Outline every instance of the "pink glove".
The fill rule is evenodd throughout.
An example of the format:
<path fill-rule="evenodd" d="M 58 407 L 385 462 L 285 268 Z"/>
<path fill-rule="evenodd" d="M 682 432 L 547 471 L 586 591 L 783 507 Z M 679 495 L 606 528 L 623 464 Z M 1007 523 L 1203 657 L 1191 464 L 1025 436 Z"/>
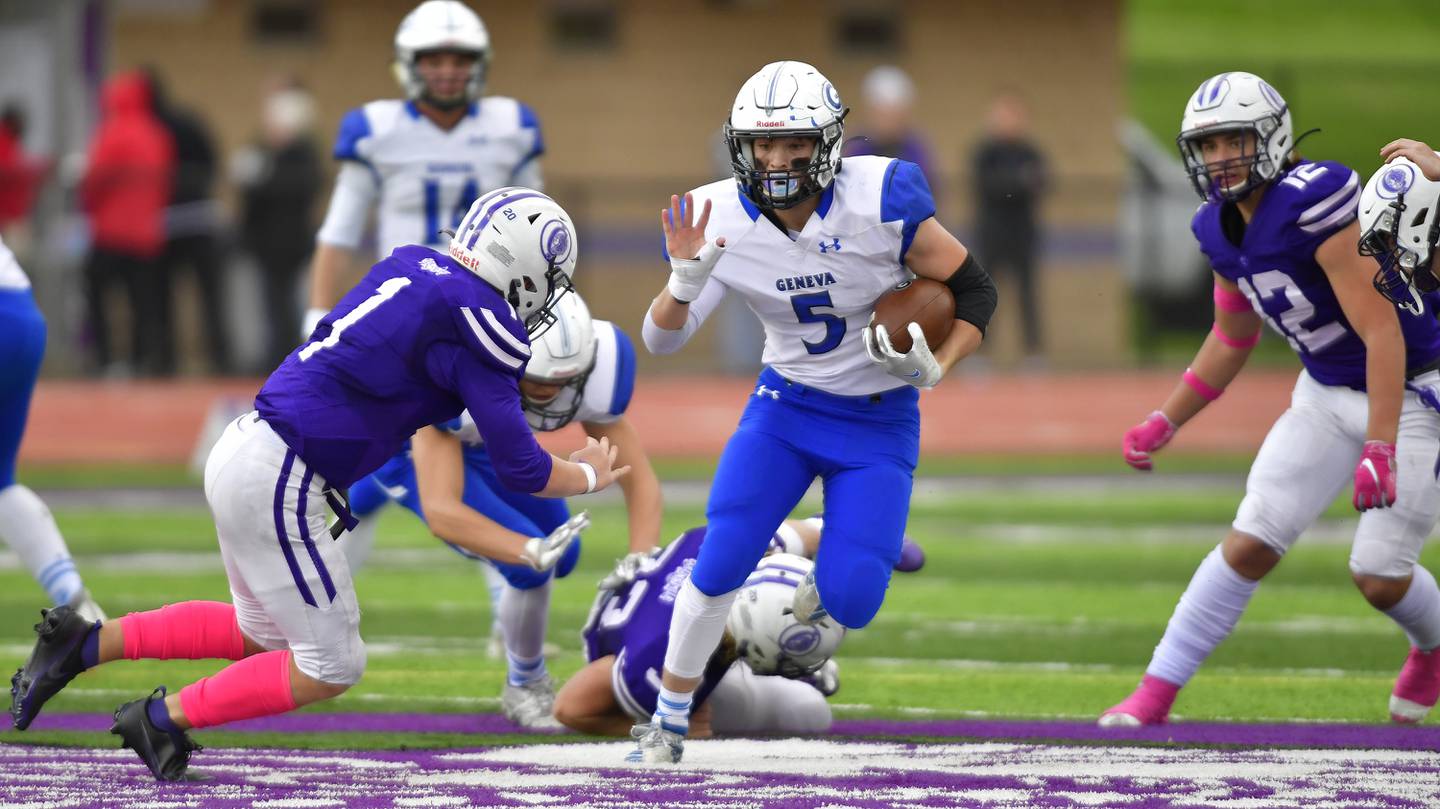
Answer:
<path fill-rule="evenodd" d="M 1141 423 L 1126 432 L 1123 441 L 1123 454 L 1126 462 L 1135 469 L 1143 471 L 1152 471 L 1151 454 L 1166 445 L 1176 432 L 1177 426 L 1166 417 L 1160 410 L 1153 412 Z"/>
<path fill-rule="evenodd" d="M 1396 444 L 1377 440 L 1365 441 L 1363 453 L 1355 472 L 1353 505 L 1358 512 L 1372 508 L 1383 508 L 1394 504 L 1396 500 Z"/>

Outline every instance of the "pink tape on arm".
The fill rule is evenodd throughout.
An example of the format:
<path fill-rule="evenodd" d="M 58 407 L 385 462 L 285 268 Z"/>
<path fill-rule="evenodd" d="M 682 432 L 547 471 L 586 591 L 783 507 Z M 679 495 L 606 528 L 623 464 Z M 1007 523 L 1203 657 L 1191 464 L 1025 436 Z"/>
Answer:
<path fill-rule="evenodd" d="M 1223 389 L 1218 389 L 1205 382 L 1191 369 L 1188 367 L 1182 376 L 1183 381 L 1186 383 L 1201 396 L 1208 401 L 1212 402 L 1219 398 L 1223 393 Z"/>
<path fill-rule="evenodd" d="M 1220 310 L 1231 313 L 1248 312 L 1253 311 L 1250 301 L 1243 293 L 1226 289 L 1216 282 L 1213 294 L 1215 304 Z"/>
<path fill-rule="evenodd" d="M 239 628 L 234 606 L 225 602 L 191 601 L 164 606 L 157 610 L 128 614 L 118 620 L 122 630 L 125 659 L 218 659 L 240 660 L 244 655 L 244 639 Z"/>
<path fill-rule="evenodd" d="M 1225 333 L 1216 322 L 1212 327 L 1212 332 L 1220 342 L 1232 348 L 1241 349 L 1249 349 L 1257 345 L 1260 340 L 1263 329 L 1257 329 L 1253 336 L 1246 338 L 1234 338 Z"/>
<path fill-rule="evenodd" d="M 211 677 L 204 678 L 183 688 L 179 694 L 183 713 L 193 727 L 204 728 L 252 718 L 275 715 L 293 710 L 296 706 L 290 682 L 291 653 L 288 649 L 258 654 L 232 664 Z"/>

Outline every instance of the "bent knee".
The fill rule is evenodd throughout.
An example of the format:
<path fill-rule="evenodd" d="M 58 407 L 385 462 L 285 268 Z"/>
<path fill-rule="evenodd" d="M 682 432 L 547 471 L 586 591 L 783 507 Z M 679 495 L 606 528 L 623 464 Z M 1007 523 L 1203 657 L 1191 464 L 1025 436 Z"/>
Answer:
<path fill-rule="evenodd" d="M 1378 576 L 1355 571 L 1352 563 L 1352 579 L 1368 603 L 1378 610 L 1387 610 L 1392 608 L 1404 597 L 1411 583 L 1409 575 L 1402 578 Z"/>
<path fill-rule="evenodd" d="M 822 607 L 840 624 L 849 629 L 862 629 L 874 618 L 882 604 L 890 577 L 891 567 L 880 558 L 868 557 L 851 561 L 843 571 L 828 570 L 822 565 L 816 572 L 816 583 Z"/>
<path fill-rule="evenodd" d="M 315 684 L 318 689 L 329 697 L 337 696 L 360 681 L 367 666 L 367 653 L 363 642 L 357 635 L 348 642 L 328 648 L 292 648 L 295 667 Z"/>
<path fill-rule="evenodd" d="M 1227 565 L 1238 574 L 1253 581 L 1258 581 L 1270 572 L 1279 562 L 1285 551 L 1285 547 L 1277 543 L 1268 542 L 1260 538 L 1238 530 L 1232 530 L 1225 540 L 1222 547 L 1222 556 Z"/>

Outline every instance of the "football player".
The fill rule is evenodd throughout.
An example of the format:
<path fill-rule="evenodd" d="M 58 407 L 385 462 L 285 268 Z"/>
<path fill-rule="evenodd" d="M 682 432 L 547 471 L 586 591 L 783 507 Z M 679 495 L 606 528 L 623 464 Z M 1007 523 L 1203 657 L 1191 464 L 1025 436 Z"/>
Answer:
<path fill-rule="evenodd" d="M 48 508 L 32 490 L 16 481 L 16 461 L 46 345 L 46 321 L 34 301 L 29 280 L 12 253 L 0 239 L 0 539 L 13 549 L 54 605 L 71 605 L 88 620 L 103 620 L 105 616 L 86 589 L 65 542 Z"/>
<path fill-rule="evenodd" d="M 1194 185 L 1203 200 L 1191 226 L 1214 271 L 1215 326 L 1166 402 L 1123 436 L 1124 459 L 1136 469 L 1151 470 L 1153 455 L 1237 377 L 1266 323 L 1290 344 L 1303 365 L 1289 408 L 1272 427 L 1251 467 L 1245 495 L 1228 535 L 1201 563 L 1180 601 L 1136 691 L 1100 716 L 1103 727 L 1165 723 L 1177 694 L 1215 647 L 1230 634 L 1262 579 L 1352 479 L 1354 506 L 1361 514 L 1348 566 L 1366 601 L 1398 623 L 1418 650 L 1440 647 L 1440 588 L 1417 558 L 1440 510 L 1434 463 L 1440 451 L 1440 414 L 1434 410 L 1440 385 L 1440 331 L 1431 299 L 1397 307 L 1372 289 L 1376 261 L 1357 252 L 1360 230 L 1355 218 L 1363 189 L 1356 171 L 1335 162 L 1305 160 L 1298 155 L 1288 105 L 1274 88 L 1254 74 L 1230 71 L 1205 80 L 1187 102 L 1177 142 Z M 1390 706 L 1396 719 L 1414 721 L 1434 705 L 1440 668 L 1429 657 L 1412 655 L 1400 680 L 1426 679 L 1428 698 Z"/>
<path fill-rule="evenodd" d="M 732 159 L 732 176 L 675 198 L 661 216 L 672 273 L 647 312 L 642 337 L 653 354 L 674 353 L 688 340 L 727 294 L 740 295 L 765 326 L 764 370 L 718 465 L 707 507 L 707 534 L 690 577 L 676 599 L 656 711 L 649 722 L 638 726 L 633 761 L 678 762 L 694 694 L 722 634 L 735 597 L 764 552 L 770 537 L 817 476 L 823 480 L 826 541 L 796 597 L 795 611 L 802 621 L 831 620 L 847 628 L 863 628 L 878 610 L 901 547 L 919 442 L 918 394 L 978 347 L 996 302 L 995 287 L 975 257 L 934 218 L 934 201 L 917 165 L 876 155 L 840 159 L 846 110 L 835 87 L 813 65 L 784 60 L 767 65 L 742 84 L 724 131 Z M 930 347 L 917 324 L 908 325 L 914 344 L 906 354 L 895 351 L 885 327 L 868 325 L 877 297 L 914 274 L 949 284 L 957 301 L 953 328 L 942 344 Z"/>
<path fill-rule="evenodd" d="M 354 585 L 324 511 L 327 503 L 344 525 L 354 521 L 337 493 L 393 456 L 416 430 L 468 410 L 490 451 L 498 479 L 510 489 L 563 498 L 605 488 L 628 470 L 613 466 L 614 447 L 592 439 L 567 461 L 550 455 L 537 444 L 522 411 L 518 383 L 532 338 L 552 323 L 554 302 L 569 289 L 576 256 L 573 224 L 562 208 L 540 192 L 508 187 L 477 199 L 450 242 L 448 255 L 422 246 L 401 247 L 374 267 L 319 324 L 310 342 L 296 349 L 264 383 L 253 411 L 232 422 L 209 456 L 204 481 L 232 594 L 232 603 L 191 601 L 93 624 L 65 606 L 44 612 L 34 652 L 13 681 L 11 710 L 16 729 L 26 728 L 47 700 L 82 671 L 118 659 L 225 659 L 237 662 L 168 696 L 164 687 L 118 708 L 113 729 L 161 780 L 181 778 L 194 748 L 185 730 L 280 713 L 341 694 L 360 679 L 366 660 Z M 583 513 L 544 537 L 530 537 L 510 560 L 544 571 L 554 566 L 586 521 Z"/>
<path fill-rule="evenodd" d="M 844 628 L 827 619 L 812 627 L 799 623 L 791 611 L 795 590 L 813 565 L 807 557 L 785 551 L 796 546 L 813 554 L 820 535 L 819 520 L 787 520 L 770 542 L 775 553 L 764 558 L 745 582 L 727 620 L 724 638 L 706 667 L 696 690 L 690 735 L 735 734 L 815 734 L 829 729 L 832 714 L 824 698 L 838 691 L 838 670 L 831 659 L 844 635 Z M 706 530 L 696 527 L 636 564 L 624 561 L 605 579 L 582 632 L 588 664 L 564 684 L 555 702 L 555 717 L 565 725 L 583 733 L 621 736 L 653 714 L 673 610 L 678 592 L 695 564 Z"/>
<path fill-rule="evenodd" d="M 410 12 L 396 29 L 394 71 L 406 100 L 376 100 L 348 112 L 341 121 L 333 155 L 341 164 L 324 221 L 319 231 L 312 268 L 310 302 L 301 337 L 305 338 L 342 292 L 338 282 L 362 243 L 370 213 L 374 211 L 377 256 L 384 257 L 397 246 L 414 243 L 439 247 L 443 230 L 454 228 L 475 198 L 505 185 L 544 190 L 539 160 L 545 148 L 538 119 L 532 108 L 512 98 L 484 94 L 491 56 L 490 37 L 480 17 L 458 0 L 426 0 Z M 363 519 L 344 546 L 354 571 L 374 544 L 375 520 Z M 483 568 L 496 606 L 504 581 L 491 566 Z M 362 515 L 386 502 L 357 491 L 354 495 Z"/>
<path fill-rule="evenodd" d="M 511 491 L 497 478 L 491 453 L 467 412 L 457 418 L 419 431 L 412 442 L 413 452 L 403 452 L 372 475 L 370 485 L 389 494 L 427 522 L 432 532 L 464 555 L 481 560 L 489 556 L 506 581 L 497 611 L 508 665 L 507 681 L 502 694 L 502 712 L 526 728 L 553 726 L 554 685 L 547 672 L 542 651 L 547 627 L 551 572 L 503 561 L 508 556 L 474 552 L 453 541 L 463 536 L 520 549 L 527 537 L 546 535 L 572 518 L 564 501 Z M 629 337 L 612 322 L 593 320 L 583 300 L 573 291 L 556 303 L 556 324 L 532 344 L 530 357 L 519 385 L 527 421 L 535 431 L 554 431 L 577 420 L 589 437 L 604 439 L 621 448 L 616 462 L 632 470 L 621 481 L 629 522 L 629 551 L 640 556 L 657 546 L 663 507 L 659 482 L 631 421 L 625 416 L 635 384 L 635 352 Z M 553 569 L 563 578 L 574 567 L 581 547 L 578 537 Z"/>

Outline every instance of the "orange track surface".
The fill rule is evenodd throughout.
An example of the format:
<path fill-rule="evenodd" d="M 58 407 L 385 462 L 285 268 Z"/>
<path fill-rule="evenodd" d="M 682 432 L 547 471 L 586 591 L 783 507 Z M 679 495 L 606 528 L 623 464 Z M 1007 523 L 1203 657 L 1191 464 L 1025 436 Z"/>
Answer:
<path fill-rule="evenodd" d="M 1160 403 L 1178 379 L 1173 372 L 1119 373 L 959 376 L 922 396 L 922 451 L 927 454 L 998 453 L 1024 454 L 1118 452 L 1122 432 Z M 93 382 L 47 381 L 38 386 L 20 458 L 22 463 L 187 463 L 212 404 L 225 397 L 247 402 L 259 384 L 254 380 L 165 382 Z M 629 412 L 651 453 L 660 456 L 713 456 L 719 453 L 754 385 L 742 377 L 642 377 Z M 1271 423 L 1285 407 L 1295 378 L 1292 372 L 1253 372 L 1242 375 L 1222 399 L 1179 433 L 1173 449 L 1212 453 L 1247 452 L 1256 449 Z M 571 428 L 545 438 L 545 445 L 558 452 L 575 447 L 579 435 Z"/>

